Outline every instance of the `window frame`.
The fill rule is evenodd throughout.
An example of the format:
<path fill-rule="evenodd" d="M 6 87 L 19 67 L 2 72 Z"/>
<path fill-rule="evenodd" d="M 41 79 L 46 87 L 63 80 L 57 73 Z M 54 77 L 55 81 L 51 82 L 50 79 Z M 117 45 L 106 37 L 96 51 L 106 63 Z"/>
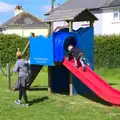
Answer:
<path fill-rule="evenodd" d="M 120 9 L 116 9 L 114 10 L 113 11 L 113 21 L 120 21 Z M 117 14 L 116 18 L 115 19 L 115 14 Z"/>

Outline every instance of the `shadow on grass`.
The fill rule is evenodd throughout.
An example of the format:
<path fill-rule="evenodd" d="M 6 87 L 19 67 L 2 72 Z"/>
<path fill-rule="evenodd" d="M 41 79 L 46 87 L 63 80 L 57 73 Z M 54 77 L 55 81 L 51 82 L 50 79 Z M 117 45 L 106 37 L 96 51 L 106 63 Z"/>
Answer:
<path fill-rule="evenodd" d="M 44 101 L 49 99 L 48 96 L 46 96 L 41 98 L 35 99 L 34 98 L 31 102 L 30 100 L 29 103 L 31 105 L 36 104 L 40 102 L 44 102 Z"/>
<path fill-rule="evenodd" d="M 110 85 L 119 85 L 116 83 L 107 83 Z"/>
<path fill-rule="evenodd" d="M 83 83 L 75 77 L 74 78 L 73 83 L 74 89 L 74 93 L 77 94 L 78 94 L 88 99 L 97 103 L 99 103 L 106 106 L 112 106 L 112 104 L 105 101 L 99 97 L 89 88 Z"/>
<path fill-rule="evenodd" d="M 47 91 L 48 89 L 48 87 L 46 86 L 42 87 L 38 85 L 39 86 L 33 86 L 27 89 L 29 91 Z"/>
<path fill-rule="evenodd" d="M 106 106 L 114 106 L 112 104 L 106 101 L 105 101 L 99 97 L 94 93 L 90 93 L 92 94 L 81 94 L 81 95 L 94 102 L 99 103 Z"/>

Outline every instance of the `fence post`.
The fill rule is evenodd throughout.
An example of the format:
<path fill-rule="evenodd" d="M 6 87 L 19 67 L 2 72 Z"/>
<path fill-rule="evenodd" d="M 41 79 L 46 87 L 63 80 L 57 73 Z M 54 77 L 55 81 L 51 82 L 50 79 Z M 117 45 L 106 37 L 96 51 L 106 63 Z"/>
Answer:
<path fill-rule="evenodd" d="M 8 85 L 8 89 L 11 90 L 11 81 L 10 68 L 10 64 L 8 62 L 7 67 L 7 75 Z"/>
<path fill-rule="evenodd" d="M 28 42 L 24 49 L 22 53 L 22 55 L 24 55 L 26 51 L 30 44 L 29 40 Z"/>
<path fill-rule="evenodd" d="M 1 53 L 0 56 L 0 65 L 2 65 L 1 58 Z"/>

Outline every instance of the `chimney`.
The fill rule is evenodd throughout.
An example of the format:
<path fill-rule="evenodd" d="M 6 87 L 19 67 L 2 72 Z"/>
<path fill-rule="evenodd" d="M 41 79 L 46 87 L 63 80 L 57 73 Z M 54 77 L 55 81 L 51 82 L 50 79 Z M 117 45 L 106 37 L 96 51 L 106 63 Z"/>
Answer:
<path fill-rule="evenodd" d="M 24 11 L 22 7 L 22 6 L 17 5 L 14 10 L 14 16 L 15 16 L 23 12 Z"/>

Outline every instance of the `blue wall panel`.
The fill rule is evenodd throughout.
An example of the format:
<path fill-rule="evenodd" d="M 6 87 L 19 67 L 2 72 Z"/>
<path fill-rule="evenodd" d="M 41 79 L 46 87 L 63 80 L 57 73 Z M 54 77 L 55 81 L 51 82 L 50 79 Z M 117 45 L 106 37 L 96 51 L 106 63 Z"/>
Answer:
<path fill-rule="evenodd" d="M 52 35 L 48 38 L 44 38 L 43 36 L 39 36 L 36 38 L 35 38 L 31 36 L 30 39 L 30 60 L 31 64 L 40 65 L 44 65 L 53 66 L 54 64 L 54 58 L 53 43 L 53 35 Z"/>
<path fill-rule="evenodd" d="M 89 60 L 89 62 L 91 65 L 91 69 L 94 69 L 94 32 L 92 27 L 87 27 L 89 28 L 80 28 L 79 30 L 75 31 L 75 32 L 77 39 L 77 43 L 78 41 L 77 47 L 79 47 L 82 51 L 83 52 L 85 57 Z M 91 94 L 95 94 L 85 85 L 77 78 L 75 77 L 77 76 L 72 75 L 73 89 L 73 94 L 79 94 L 86 95 L 86 96 Z"/>
<path fill-rule="evenodd" d="M 91 69 L 95 70 L 94 69 L 94 34 L 93 27 L 89 27 L 85 28 L 82 28 L 78 30 L 77 31 L 78 46 L 83 52 L 86 59 L 88 59 L 88 61 L 89 61 L 91 65 Z"/>
<path fill-rule="evenodd" d="M 89 27 L 85 28 L 81 28 L 76 31 L 71 32 L 67 32 L 69 31 L 67 30 L 63 32 L 62 31 L 54 33 L 53 32 L 54 36 L 54 44 L 55 58 L 55 62 L 61 62 L 64 58 L 65 52 L 64 48 L 64 44 L 66 40 L 69 36 L 73 36 L 76 39 L 77 43 L 77 47 L 79 47 L 83 52 L 85 57 L 90 61 L 91 67 L 93 70 L 94 68 L 94 36 L 93 29 L 92 27 Z M 53 67 L 52 70 L 52 88 L 53 92 L 59 93 L 64 91 L 68 89 L 69 71 L 61 67 L 63 66 L 58 66 L 60 67 Z M 73 75 L 72 74 L 73 90 L 73 94 L 87 94 L 85 95 L 92 93 L 90 89 L 86 86 L 77 78 Z"/>
<path fill-rule="evenodd" d="M 83 83 L 75 76 L 73 76 L 73 82 L 72 80 L 73 86 L 73 90 L 72 88 L 73 92 L 73 95 L 77 94 L 84 95 L 90 95 L 94 93 Z"/>
<path fill-rule="evenodd" d="M 91 65 L 91 68 L 94 69 L 94 32 L 92 27 L 87 27 L 89 28 L 81 28 L 76 31 L 70 32 L 68 32 L 68 29 L 54 33 L 48 38 L 42 37 L 44 36 L 39 36 L 36 38 L 35 38 L 31 36 L 30 39 L 30 60 L 31 64 L 53 66 L 51 69 L 51 73 L 52 79 L 51 83 L 52 87 L 52 91 L 56 93 L 65 93 L 69 92 L 69 71 L 63 66 L 55 66 L 54 65 L 54 62 L 62 62 L 63 58 L 64 60 L 65 53 L 65 49 L 64 51 L 65 46 L 65 44 L 64 46 L 67 37 L 72 36 L 76 39 L 77 43 L 77 47 L 79 47 L 83 52 L 85 56 L 89 61 Z M 87 87 L 79 80 L 73 75 L 72 74 L 73 90 L 73 94 L 88 94 L 92 93 L 90 89 Z"/>
<path fill-rule="evenodd" d="M 54 66 L 56 67 L 52 67 L 51 70 L 52 79 L 51 84 L 52 88 L 52 92 L 59 93 L 67 93 L 65 94 L 69 93 L 69 71 L 63 66 Z"/>

